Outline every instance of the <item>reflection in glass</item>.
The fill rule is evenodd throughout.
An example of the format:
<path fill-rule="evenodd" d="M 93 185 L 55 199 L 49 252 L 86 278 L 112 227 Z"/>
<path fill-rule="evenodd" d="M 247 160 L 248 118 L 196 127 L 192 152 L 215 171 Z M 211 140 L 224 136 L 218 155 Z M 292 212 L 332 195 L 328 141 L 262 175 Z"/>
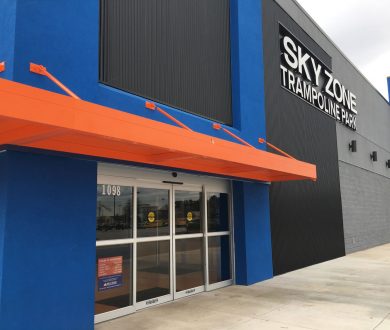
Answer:
<path fill-rule="evenodd" d="M 132 224 L 133 208 L 132 201 L 133 191 L 132 187 L 113 185 L 103 185 L 99 184 L 97 187 L 97 198 L 96 221 L 96 240 L 106 240 L 126 238 L 132 238 Z"/>
<path fill-rule="evenodd" d="M 178 234 L 201 233 L 202 231 L 201 199 L 202 194 L 201 192 L 179 191 L 175 191 L 175 233 Z"/>
<path fill-rule="evenodd" d="M 137 302 L 159 297 L 165 295 L 170 294 L 170 240 L 165 241 L 147 242 L 137 244 Z"/>
<path fill-rule="evenodd" d="M 95 300 L 95 314 L 98 314 L 111 311 L 132 305 L 132 245 L 125 244 L 123 245 L 97 247 L 96 256 Z"/>
<path fill-rule="evenodd" d="M 211 284 L 231 279 L 231 274 L 230 251 L 230 235 L 220 236 L 208 237 L 208 247 L 209 269 L 209 283 Z"/>
<path fill-rule="evenodd" d="M 203 256 L 203 251 L 202 247 L 203 245 L 203 238 L 193 238 L 191 239 L 180 239 L 176 240 L 176 291 L 179 292 L 188 289 L 193 288 L 204 285 Z"/>
<path fill-rule="evenodd" d="M 169 190 L 165 189 L 143 188 L 138 188 L 137 193 L 137 233 L 138 237 L 166 236 L 170 234 L 169 196 Z"/>
<path fill-rule="evenodd" d="M 228 194 L 224 193 L 207 193 L 207 210 L 208 232 L 229 231 L 229 221 L 228 200 Z"/>

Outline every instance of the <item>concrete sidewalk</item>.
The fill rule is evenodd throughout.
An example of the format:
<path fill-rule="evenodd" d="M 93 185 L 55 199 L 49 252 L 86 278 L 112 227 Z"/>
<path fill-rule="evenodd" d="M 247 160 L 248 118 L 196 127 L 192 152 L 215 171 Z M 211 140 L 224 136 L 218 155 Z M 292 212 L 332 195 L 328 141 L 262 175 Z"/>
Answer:
<path fill-rule="evenodd" d="M 289 273 L 249 287 L 233 286 L 187 298 L 138 312 L 129 316 L 96 325 L 96 330 L 153 329 L 261 329 L 365 329 L 390 330 L 390 243 L 379 247 L 359 252 L 334 260 Z"/>

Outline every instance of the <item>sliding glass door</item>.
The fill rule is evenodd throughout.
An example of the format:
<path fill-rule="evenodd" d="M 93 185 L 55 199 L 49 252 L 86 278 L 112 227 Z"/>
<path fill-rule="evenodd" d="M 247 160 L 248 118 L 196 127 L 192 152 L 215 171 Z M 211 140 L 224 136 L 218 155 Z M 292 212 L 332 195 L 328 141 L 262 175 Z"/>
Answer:
<path fill-rule="evenodd" d="M 96 232 L 95 322 L 99 322 L 130 313 L 136 310 L 232 284 L 232 257 L 230 211 L 230 199 L 229 190 L 206 185 L 193 185 L 145 182 L 121 177 L 101 177 L 97 186 Z"/>

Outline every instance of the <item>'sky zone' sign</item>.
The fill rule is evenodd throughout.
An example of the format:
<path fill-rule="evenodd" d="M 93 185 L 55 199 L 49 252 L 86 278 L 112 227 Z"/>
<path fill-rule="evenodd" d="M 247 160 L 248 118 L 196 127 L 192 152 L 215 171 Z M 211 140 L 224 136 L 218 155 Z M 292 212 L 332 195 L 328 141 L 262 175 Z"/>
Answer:
<path fill-rule="evenodd" d="M 357 115 L 356 104 L 356 96 L 350 91 L 337 79 L 333 76 L 331 71 L 286 29 L 281 25 L 279 25 L 280 37 L 281 61 L 281 82 L 282 86 L 291 92 L 337 120 L 351 129 L 356 131 L 356 119 Z"/>

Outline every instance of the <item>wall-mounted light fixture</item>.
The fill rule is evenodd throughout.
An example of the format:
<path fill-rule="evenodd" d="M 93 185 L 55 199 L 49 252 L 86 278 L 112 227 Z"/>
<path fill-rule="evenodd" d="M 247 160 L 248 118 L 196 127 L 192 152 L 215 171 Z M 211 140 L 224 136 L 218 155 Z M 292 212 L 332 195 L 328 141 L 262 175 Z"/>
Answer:
<path fill-rule="evenodd" d="M 357 142 L 356 140 L 352 140 L 349 144 L 349 150 L 352 152 L 356 152 L 357 150 Z"/>
<path fill-rule="evenodd" d="M 378 161 L 377 160 L 377 151 L 373 151 L 370 155 L 371 160 L 374 162 Z"/>
<path fill-rule="evenodd" d="M 390 158 L 388 161 L 387 159 L 386 166 L 388 168 L 390 168 Z"/>

